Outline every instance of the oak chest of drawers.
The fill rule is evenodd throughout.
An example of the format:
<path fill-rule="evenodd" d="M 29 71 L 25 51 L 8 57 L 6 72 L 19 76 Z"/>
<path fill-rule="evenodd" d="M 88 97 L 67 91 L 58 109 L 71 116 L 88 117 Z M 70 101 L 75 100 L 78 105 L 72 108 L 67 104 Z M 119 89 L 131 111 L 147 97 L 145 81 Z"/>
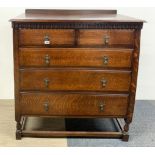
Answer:
<path fill-rule="evenodd" d="M 128 131 L 132 119 L 135 101 L 136 88 L 140 47 L 140 34 L 143 23 L 143 21 L 116 14 L 117 10 L 26 10 L 24 14 L 12 20 L 14 47 L 14 62 L 15 84 L 15 117 L 17 124 L 16 138 L 19 139 L 23 136 L 35 136 L 50 137 L 75 136 L 108 137 L 121 138 L 126 142 L 129 136 Z M 115 118 L 120 128 L 120 132 L 69 132 L 65 131 L 61 132 L 54 131 L 31 132 L 23 130 L 24 121 L 27 116 L 77 118 L 95 118 L 99 117 L 103 118 Z M 122 126 L 120 119 L 124 121 Z"/>

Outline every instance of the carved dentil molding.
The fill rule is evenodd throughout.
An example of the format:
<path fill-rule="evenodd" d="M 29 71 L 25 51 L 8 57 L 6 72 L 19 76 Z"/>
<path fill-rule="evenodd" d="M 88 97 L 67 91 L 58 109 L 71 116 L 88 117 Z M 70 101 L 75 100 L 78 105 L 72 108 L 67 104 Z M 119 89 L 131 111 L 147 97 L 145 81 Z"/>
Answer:
<path fill-rule="evenodd" d="M 142 29 L 143 23 L 135 22 L 98 22 L 100 23 L 94 22 L 62 22 L 49 22 L 45 23 L 39 22 L 12 22 L 12 27 L 15 29 L 19 29 L 23 28 L 24 29 L 73 29 L 71 28 L 76 29 Z"/>

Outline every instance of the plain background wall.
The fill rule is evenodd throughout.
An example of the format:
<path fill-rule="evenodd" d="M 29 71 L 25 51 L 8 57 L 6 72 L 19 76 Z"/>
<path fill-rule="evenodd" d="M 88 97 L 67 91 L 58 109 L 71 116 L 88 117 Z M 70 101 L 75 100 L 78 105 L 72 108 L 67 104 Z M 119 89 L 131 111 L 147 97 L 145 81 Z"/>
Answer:
<path fill-rule="evenodd" d="M 123 14 L 125 15 L 134 17 L 145 20 L 148 22 L 144 24 L 142 31 L 141 40 L 141 46 L 140 63 L 138 81 L 138 85 L 136 99 L 144 99 L 155 100 L 155 91 L 154 93 L 155 87 L 155 41 L 154 37 L 155 33 L 155 8 L 149 8 L 151 7 L 145 8 L 102 8 L 100 7 L 99 9 L 116 9 L 118 10 L 118 14 Z M 13 99 L 14 97 L 14 89 L 13 68 L 13 60 L 12 31 L 11 24 L 8 20 L 22 13 L 24 13 L 24 8 L 0 8 L 0 99 Z M 79 8 L 68 8 L 71 9 L 81 9 Z M 98 8 L 91 8 L 93 9 L 97 9 Z"/>

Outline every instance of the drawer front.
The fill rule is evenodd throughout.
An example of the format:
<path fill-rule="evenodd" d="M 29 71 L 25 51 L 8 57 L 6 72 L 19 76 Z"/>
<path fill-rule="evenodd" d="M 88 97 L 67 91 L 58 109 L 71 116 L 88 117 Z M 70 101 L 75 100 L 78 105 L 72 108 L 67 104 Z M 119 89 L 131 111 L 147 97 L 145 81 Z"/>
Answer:
<path fill-rule="evenodd" d="M 115 68 L 122 67 L 127 67 L 127 68 L 131 67 L 131 63 L 132 49 L 102 49 L 94 48 L 96 49 L 90 48 L 53 48 L 55 49 L 46 48 L 40 49 L 42 48 L 20 48 L 19 52 L 20 60 L 20 66 L 25 67 L 42 67 L 63 66 L 68 66 L 72 67 L 76 66 L 83 67 L 117 67 Z"/>
<path fill-rule="evenodd" d="M 27 29 L 21 29 L 19 32 L 19 45 L 22 46 L 49 46 L 66 45 L 73 45 L 74 43 L 74 30 L 70 30 L 56 29 L 49 30 L 45 29 Z"/>
<path fill-rule="evenodd" d="M 79 45 L 133 45 L 134 41 L 134 30 L 80 30 L 79 37 Z"/>
<path fill-rule="evenodd" d="M 44 94 L 38 93 L 31 93 L 33 94 L 22 93 L 20 99 L 21 113 L 27 115 L 38 115 L 69 116 L 120 116 L 125 116 L 127 111 L 128 99 L 128 95 L 99 95 L 81 94 L 83 95 L 77 94 L 73 94 L 57 93 L 59 94 L 49 93 Z"/>
<path fill-rule="evenodd" d="M 105 91 L 128 91 L 129 89 L 130 81 L 131 75 L 130 77 L 131 72 L 129 71 L 114 71 L 94 70 L 89 70 L 69 69 L 60 69 L 56 68 L 58 69 L 37 70 L 32 70 L 34 69 L 28 70 L 21 70 L 21 73 L 20 86 L 22 90 L 76 90 Z"/>

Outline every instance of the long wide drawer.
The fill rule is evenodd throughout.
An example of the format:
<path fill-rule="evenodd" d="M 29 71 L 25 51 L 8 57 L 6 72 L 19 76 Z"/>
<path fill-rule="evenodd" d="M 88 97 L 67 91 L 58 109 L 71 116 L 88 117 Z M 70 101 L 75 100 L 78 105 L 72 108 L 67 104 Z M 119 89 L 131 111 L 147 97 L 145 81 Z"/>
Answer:
<path fill-rule="evenodd" d="M 20 48 L 19 50 L 20 66 L 23 67 L 42 67 L 63 66 L 68 66 L 73 67 L 71 66 L 80 67 L 113 67 L 117 68 L 122 67 L 127 68 L 131 67 L 132 49 L 114 49 L 106 48 L 108 49 L 102 48 Z"/>
<path fill-rule="evenodd" d="M 20 101 L 21 113 L 25 115 L 36 115 L 67 116 L 125 116 L 127 111 L 128 101 L 128 95 L 105 95 L 101 94 L 95 95 L 97 94 L 76 94 L 56 93 L 21 93 L 20 97 Z"/>
<path fill-rule="evenodd" d="M 55 46 L 59 45 L 63 46 L 68 45 L 74 45 L 74 37 L 75 33 L 74 30 L 70 29 L 21 29 L 19 32 L 19 45 L 22 46 Z"/>
<path fill-rule="evenodd" d="M 28 69 L 24 70 L 24 69 L 20 70 L 20 88 L 23 90 L 70 90 L 99 91 L 128 91 L 129 89 L 131 77 L 130 74 L 132 73 L 129 71 L 123 71 L 111 70 L 113 71 L 105 70 L 90 70 L 70 69 L 61 69 L 55 68 L 57 69 L 48 69 L 44 70 Z"/>

